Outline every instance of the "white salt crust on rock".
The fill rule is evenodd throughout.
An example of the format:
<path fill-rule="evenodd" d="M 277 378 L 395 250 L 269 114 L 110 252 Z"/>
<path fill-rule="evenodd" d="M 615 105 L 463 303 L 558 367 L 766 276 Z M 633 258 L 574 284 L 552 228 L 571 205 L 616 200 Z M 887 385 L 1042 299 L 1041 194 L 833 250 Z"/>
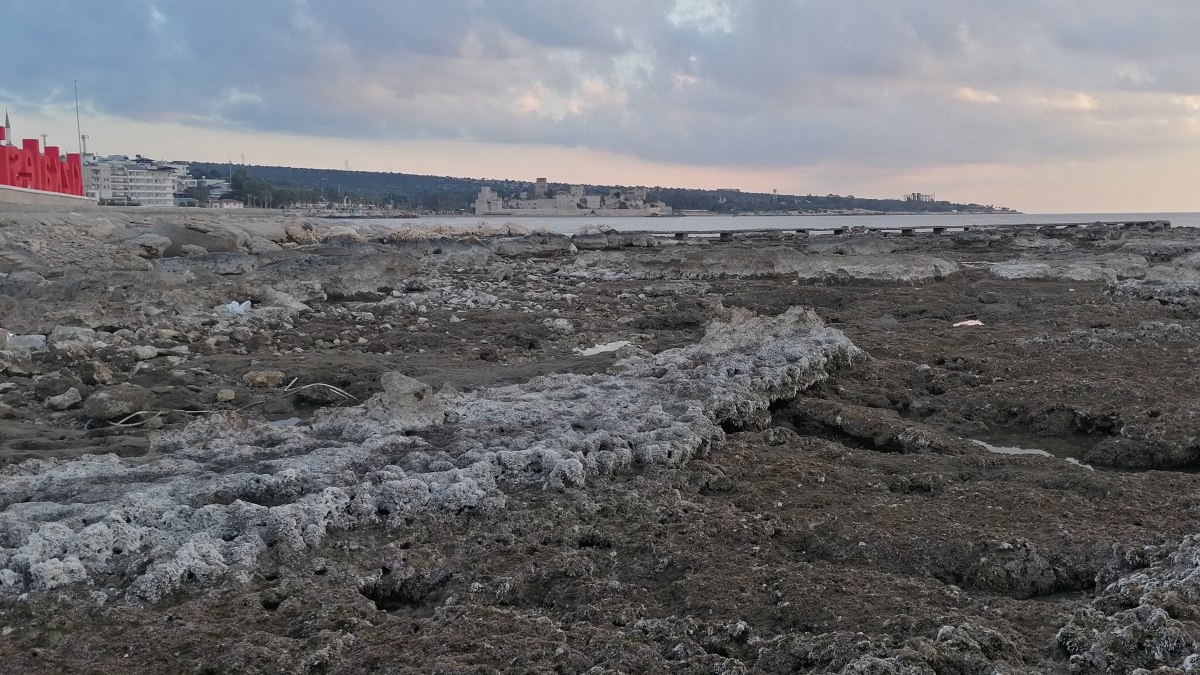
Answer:
<path fill-rule="evenodd" d="M 250 579 L 259 553 L 270 544 L 303 549 L 317 546 L 330 529 L 370 525 L 401 528 L 412 513 L 503 508 L 505 484 L 542 485 L 553 488 L 582 487 L 590 476 L 612 474 L 644 463 L 678 467 L 724 437 L 722 426 L 761 426 L 772 400 L 792 398 L 842 366 L 866 357 L 842 333 L 825 325 L 813 312 L 796 307 L 777 317 L 760 317 L 735 309 L 727 321 L 712 323 L 698 344 L 654 354 L 639 352 L 618 362 L 609 374 L 544 376 L 522 384 L 459 395 L 436 396 L 424 384 L 395 373 L 384 376 L 384 391 L 360 407 L 327 411 L 306 428 L 249 423 L 235 416 L 214 416 L 158 438 L 144 457 L 86 456 L 70 460 L 32 460 L 3 469 L 0 498 L 0 597 L 87 583 L 131 601 L 156 601 L 184 584 Z"/>

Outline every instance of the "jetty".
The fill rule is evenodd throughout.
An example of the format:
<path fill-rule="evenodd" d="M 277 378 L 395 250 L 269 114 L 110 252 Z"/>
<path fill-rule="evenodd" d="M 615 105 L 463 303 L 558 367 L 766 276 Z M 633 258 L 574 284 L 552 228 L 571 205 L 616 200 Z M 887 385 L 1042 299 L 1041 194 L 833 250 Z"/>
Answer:
<path fill-rule="evenodd" d="M 700 230 L 649 230 L 627 231 L 623 233 L 685 240 L 692 237 L 716 238 L 720 241 L 732 241 L 735 237 L 789 234 L 801 237 L 877 233 L 911 236 L 921 233 L 937 235 L 958 232 L 994 230 L 1043 232 L 1087 228 L 1116 228 L 1128 230 L 1161 231 L 1171 228 L 1170 220 L 1133 220 L 1129 221 L 1108 221 L 1048 223 L 896 226 L 862 226 L 799 228 L 718 229 Z"/>

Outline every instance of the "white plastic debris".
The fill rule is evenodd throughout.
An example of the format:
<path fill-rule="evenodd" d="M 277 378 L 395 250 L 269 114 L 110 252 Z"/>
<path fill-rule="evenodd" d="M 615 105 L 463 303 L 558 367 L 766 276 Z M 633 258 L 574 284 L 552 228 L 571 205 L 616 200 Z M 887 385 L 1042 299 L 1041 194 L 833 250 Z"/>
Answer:
<path fill-rule="evenodd" d="M 15 335 L 11 333 L 7 335 L 6 348 L 13 351 L 32 352 L 42 351 L 46 349 L 47 345 L 47 336 L 39 334 L 23 335 Z"/>
<path fill-rule="evenodd" d="M 957 322 L 953 324 L 953 327 L 983 326 L 984 324 L 982 321 L 974 319 Z"/>
<path fill-rule="evenodd" d="M 608 352 L 616 351 L 625 346 L 632 344 L 627 340 L 617 341 L 604 344 L 600 344 L 590 348 L 584 349 L 576 348 L 574 351 L 582 356 L 590 356 Z"/>
<path fill-rule="evenodd" d="M 1008 455 L 1027 455 L 1053 458 L 1056 456 L 1045 450 L 1038 449 L 993 445 L 986 442 L 974 439 L 969 439 L 974 443 L 982 447 L 989 452 Z M 1071 457 L 1062 458 L 1067 462 L 1085 469 L 1095 471 L 1094 467 L 1082 462 L 1075 458 Z"/>
<path fill-rule="evenodd" d="M 236 301 L 232 301 L 225 306 L 227 311 L 231 314 L 238 315 L 244 315 L 251 307 L 251 301 L 248 300 L 241 303 Z"/>

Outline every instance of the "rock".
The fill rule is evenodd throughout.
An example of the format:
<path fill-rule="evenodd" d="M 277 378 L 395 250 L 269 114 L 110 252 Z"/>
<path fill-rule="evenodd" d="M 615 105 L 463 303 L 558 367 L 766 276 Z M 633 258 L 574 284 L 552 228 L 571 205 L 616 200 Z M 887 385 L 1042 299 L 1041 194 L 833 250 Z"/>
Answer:
<path fill-rule="evenodd" d="M 89 418 L 101 420 L 110 420 L 148 409 L 153 399 L 151 392 L 139 386 L 128 384 L 122 384 L 97 390 L 84 403 L 83 410 Z"/>
<path fill-rule="evenodd" d="M 572 334 L 575 330 L 574 325 L 568 320 L 561 318 L 552 319 L 546 318 L 542 323 L 543 326 L 561 334 Z"/>
<path fill-rule="evenodd" d="M 278 387 L 284 382 L 285 375 L 282 371 L 251 371 L 243 374 L 243 381 L 247 386 L 258 387 Z"/>
<path fill-rule="evenodd" d="M 364 406 L 368 416 L 373 419 L 386 422 L 399 428 L 410 429 L 427 427 L 443 423 L 445 419 L 445 408 L 441 400 L 435 396 L 430 385 L 398 372 L 386 372 L 381 377 L 382 392 L 369 399 Z"/>
<path fill-rule="evenodd" d="M 1114 672 L 1149 673 L 1139 668 L 1178 663 L 1180 670 L 1161 668 L 1154 673 L 1195 673 L 1200 666 L 1200 641 L 1183 621 L 1193 617 L 1197 574 L 1200 570 L 1200 536 L 1186 536 L 1174 553 L 1160 553 L 1144 567 L 1107 585 L 1089 606 L 1076 611 L 1055 636 L 1054 641 L 1059 650 L 1070 657 L 1072 672 L 1087 673 Z"/>
<path fill-rule="evenodd" d="M 979 231 L 962 231 L 951 234 L 951 240 L 958 246 L 964 248 L 986 248 L 994 242 L 998 242 L 1002 239 L 1001 235 L 995 233 Z"/>
<path fill-rule="evenodd" d="M 34 378 L 34 391 L 37 396 L 44 398 L 65 394 L 71 387 L 81 388 L 81 382 L 68 371 L 52 372 Z"/>
<path fill-rule="evenodd" d="M 144 361 L 154 359 L 160 354 L 156 347 L 149 345 L 144 345 L 142 346 L 136 346 L 131 349 L 137 361 Z"/>
<path fill-rule="evenodd" d="M 97 339 L 97 333 L 92 329 L 83 327 L 65 326 L 56 326 L 50 334 L 47 339 L 49 346 L 56 347 L 62 343 L 67 342 L 80 342 L 90 347 Z"/>
<path fill-rule="evenodd" d="M 9 332 L 4 328 L 0 327 L 0 350 L 4 350 L 7 349 L 8 343 Z"/>
<path fill-rule="evenodd" d="M 365 241 L 360 232 L 352 226 L 338 225 L 329 227 L 322 240 L 327 243 L 337 244 L 340 243 L 360 243 Z"/>
<path fill-rule="evenodd" d="M 142 258 L 149 259 L 161 258 L 166 250 L 171 247 L 172 243 L 170 239 L 164 236 L 151 233 L 147 233 L 125 241 L 121 243 L 121 247 Z"/>
<path fill-rule="evenodd" d="M 185 244 L 180 248 L 183 255 L 187 257 L 192 257 L 200 255 L 206 255 L 210 252 L 205 248 L 201 246 L 193 244 Z"/>
<path fill-rule="evenodd" d="M 78 341 L 70 340 L 56 343 L 51 346 L 51 351 L 60 357 L 64 357 L 69 360 L 74 361 L 80 361 L 88 358 L 91 352 L 91 348 L 90 344 Z"/>
<path fill-rule="evenodd" d="M 286 225 L 284 230 L 289 241 L 303 245 L 319 243 L 320 238 L 317 234 L 313 225 L 306 222 L 294 222 Z"/>
<path fill-rule="evenodd" d="M 236 394 L 233 390 L 226 388 L 222 388 L 216 394 L 215 399 L 219 402 L 231 402 L 236 398 Z"/>
<path fill-rule="evenodd" d="M 264 237 L 256 236 L 251 236 L 246 243 L 246 247 L 247 251 L 254 254 L 272 251 L 279 251 L 283 249 L 274 242 Z"/>
<path fill-rule="evenodd" d="M 1061 279 L 1077 281 L 1115 281 L 1125 279 L 1144 278 L 1148 273 L 1148 264 L 1146 258 L 1132 254 L 1107 254 L 1095 256 L 1078 256 L 1053 259 L 1023 259 L 1011 260 L 995 264 L 991 269 L 992 274 L 1003 279 Z"/>
<path fill-rule="evenodd" d="M 45 402 L 45 406 L 52 410 L 61 411 L 66 410 L 77 405 L 83 401 L 82 396 L 77 388 L 73 387 L 62 394 L 48 398 Z"/>
<path fill-rule="evenodd" d="M 105 364 L 98 361 L 92 361 L 81 366 L 79 370 L 80 377 L 86 384 L 93 385 L 108 385 L 112 383 L 113 379 L 113 373 L 111 368 Z"/>

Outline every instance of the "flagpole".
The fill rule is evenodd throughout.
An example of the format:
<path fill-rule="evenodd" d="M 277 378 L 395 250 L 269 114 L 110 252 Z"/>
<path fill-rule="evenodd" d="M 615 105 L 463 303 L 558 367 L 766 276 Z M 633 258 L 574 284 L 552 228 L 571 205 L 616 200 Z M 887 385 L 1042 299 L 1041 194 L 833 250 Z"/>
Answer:
<path fill-rule="evenodd" d="M 77 136 L 78 144 L 81 160 L 83 159 L 83 145 L 81 129 L 78 92 L 78 81 L 74 79 L 75 104 L 77 123 Z"/>

